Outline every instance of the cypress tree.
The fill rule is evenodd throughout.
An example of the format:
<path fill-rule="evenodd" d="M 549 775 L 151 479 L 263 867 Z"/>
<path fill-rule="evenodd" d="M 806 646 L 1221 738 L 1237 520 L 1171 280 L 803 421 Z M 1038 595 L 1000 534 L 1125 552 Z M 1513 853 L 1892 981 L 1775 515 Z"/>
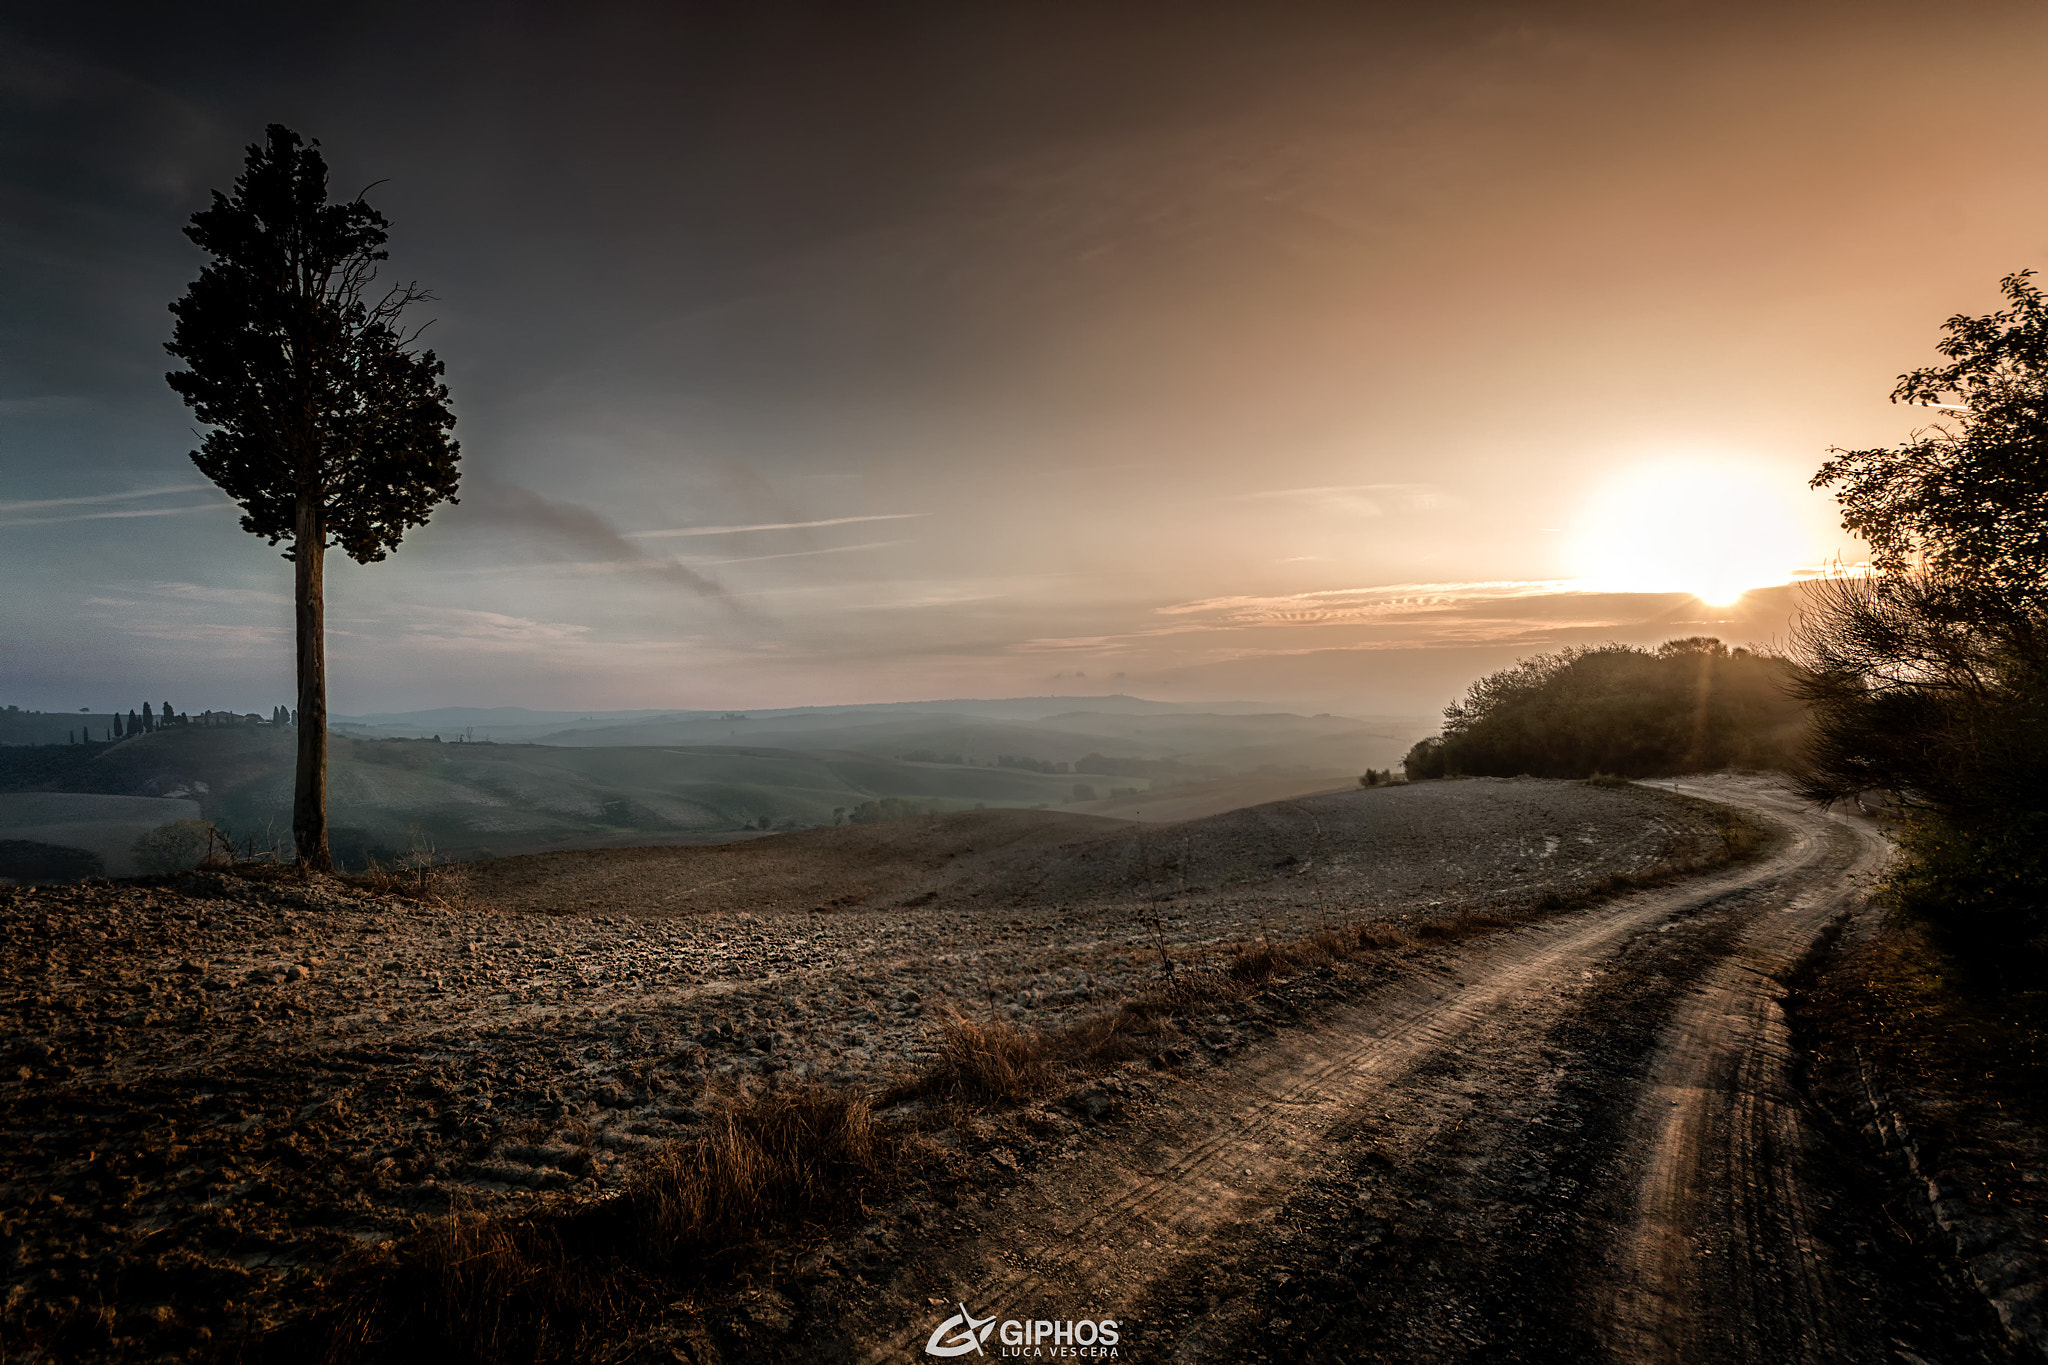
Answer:
<path fill-rule="evenodd" d="M 400 324 L 405 308 L 429 296 L 409 284 L 379 295 L 372 291 L 376 263 L 386 258 L 387 220 L 363 200 L 329 203 L 327 167 L 318 149 L 287 128 L 271 124 L 262 145 L 252 146 L 231 195 L 215 193 L 211 207 L 194 215 L 186 235 L 213 258 L 172 311 L 178 321 L 166 350 L 190 367 L 166 377 L 208 429 L 193 462 L 243 508 L 242 527 L 274 544 L 290 541 L 295 584 L 299 728 L 292 830 L 301 866 L 331 871 L 326 814 L 326 675 L 324 645 L 324 552 L 334 545 L 360 564 L 381 560 L 458 489 L 458 449 L 447 433 L 454 423 L 441 362 Z"/>

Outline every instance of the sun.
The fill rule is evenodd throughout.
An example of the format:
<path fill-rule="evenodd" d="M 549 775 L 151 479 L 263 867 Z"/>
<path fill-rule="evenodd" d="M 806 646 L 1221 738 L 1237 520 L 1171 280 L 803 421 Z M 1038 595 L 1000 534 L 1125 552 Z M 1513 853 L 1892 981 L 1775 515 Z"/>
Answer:
<path fill-rule="evenodd" d="M 1621 473 L 1596 490 L 1583 507 L 1570 541 L 1577 575 L 1596 590 L 1631 592 L 1686 592 L 1713 606 L 1729 606 L 1751 589 L 1786 583 L 1801 560 L 1805 539 L 1783 491 L 1760 473 L 1725 462 L 1643 464 Z"/>

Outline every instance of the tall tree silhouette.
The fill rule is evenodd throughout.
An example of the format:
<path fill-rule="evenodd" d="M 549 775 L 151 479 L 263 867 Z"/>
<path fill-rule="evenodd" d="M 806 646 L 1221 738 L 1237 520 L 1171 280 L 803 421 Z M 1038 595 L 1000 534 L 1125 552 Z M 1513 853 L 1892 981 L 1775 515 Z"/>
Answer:
<path fill-rule="evenodd" d="M 230 196 L 215 191 L 211 207 L 194 214 L 185 234 L 213 258 L 171 310 L 177 320 L 167 350 L 189 368 L 166 375 L 170 385 L 209 427 L 193 462 L 243 508 L 243 529 L 291 547 L 284 556 L 295 564 L 298 717 L 293 833 L 300 865 L 318 871 L 332 868 L 324 810 L 327 746 L 324 643 L 324 551 L 332 544 L 361 564 L 381 560 L 442 501 L 453 501 L 460 477 L 443 364 L 400 324 L 405 308 L 432 297 L 413 284 L 372 292 L 389 222 L 361 198 L 330 204 L 327 167 L 317 147 L 281 125 L 269 125 L 263 145 L 252 145 Z"/>

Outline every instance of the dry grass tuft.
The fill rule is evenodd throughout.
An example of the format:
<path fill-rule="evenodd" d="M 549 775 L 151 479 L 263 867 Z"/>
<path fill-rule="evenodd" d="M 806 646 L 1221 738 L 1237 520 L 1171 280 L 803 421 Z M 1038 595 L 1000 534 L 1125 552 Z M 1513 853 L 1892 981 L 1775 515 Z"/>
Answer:
<path fill-rule="evenodd" d="M 1352 931 L 1360 950 L 1381 950 L 1401 947 L 1412 943 L 1413 939 L 1399 927 L 1384 921 L 1369 921 L 1356 925 Z"/>
<path fill-rule="evenodd" d="M 1224 971 L 1230 979 L 1247 984 L 1262 983 L 1284 974 L 1291 962 L 1291 957 L 1285 948 L 1278 947 L 1266 940 L 1242 945 L 1233 950 Z"/>
<path fill-rule="evenodd" d="M 677 1248 L 698 1248 L 748 1239 L 765 1227 L 791 1221 L 875 1181 L 886 1166 L 891 1144 L 876 1121 L 871 1100 L 862 1093 L 814 1088 L 729 1104 L 712 1118 L 710 1133 L 694 1141 L 671 1146 L 636 1174 L 624 1197 L 636 1233 L 650 1257 L 673 1256 Z"/>
<path fill-rule="evenodd" d="M 1235 1003 L 1244 999 L 1248 992 L 1242 984 L 1225 973 L 1210 971 L 1180 972 L 1163 984 L 1127 999 L 1119 1008 L 1119 1013 L 1131 1018 L 1169 1018 L 1207 1012 L 1218 1005 Z"/>
<path fill-rule="evenodd" d="M 1028 1035 L 1005 1021 L 980 1022 L 956 1013 L 941 1021 L 937 1061 L 913 1087 L 916 1093 L 971 1100 L 1013 1102 L 1032 1098 L 1050 1089 L 1058 1077 L 1043 1035 Z"/>
<path fill-rule="evenodd" d="M 1403 932 L 1377 920 L 1346 929 L 1324 928 L 1303 938 L 1276 944 L 1266 940 L 1237 946 L 1223 970 L 1226 978 L 1250 986 L 1304 970 L 1339 964 L 1363 952 L 1400 946 L 1411 941 Z"/>
<path fill-rule="evenodd" d="M 373 863 L 362 872 L 339 874 L 341 880 L 360 892 L 438 907 L 461 908 L 469 904 L 466 880 L 456 868 L 445 864 L 424 864 L 386 868 Z"/>
<path fill-rule="evenodd" d="M 1510 926 L 1509 921 L 1482 913 L 1467 913 L 1424 924 L 1417 928 L 1416 937 L 1425 941 L 1456 942 Z"/>

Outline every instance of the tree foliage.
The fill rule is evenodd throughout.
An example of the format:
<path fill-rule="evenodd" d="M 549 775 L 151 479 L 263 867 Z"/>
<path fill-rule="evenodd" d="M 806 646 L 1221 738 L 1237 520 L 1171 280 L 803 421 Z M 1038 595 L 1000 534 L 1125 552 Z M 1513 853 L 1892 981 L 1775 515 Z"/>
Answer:
<path fill-rule="evenodd" d="M 1837 801 L 1873 789 L 1896 793 L 1908 806 L 1974 821 L 2042 799 L 2041 778 L 2048 773 L 2048 621 L 2038 614 L 1958 610 L 1958 598 L 1934 570 L 1920 569 L 1868 578 L 1831 580 L 1817 588 L 1795 628 L 1795 651 L 1804 665 L 1795 685 L 1814 708 L 1813 733 L 1800 779 L 1807 795 L 1819 801 Z"/>
<path fill-rule="evenodd" d="M 1983 317 L 1956 315 L 1943 324 L 1939 350 L 1949 363 L 1901 375 L 1892 401 L 1937 407 L 1955 415 L 1917 433 L 1901 447 L 1835 451 L 1811 481 L 1815 488 L 1834 487 L 1845 527 L 1871 544 L 1874 568 L 1892 574 L 1923 563 L 1949 593 L 1990 594 L 2036 608 L 2048 603 L 2048 382 L 2048 299 L 2024 269 L 2000 282 L 2008 306 Z"/>
<path fill-rule="evenodd" d="M 1670 641 L 1654 650 L 1618 645 L 1569 649 L 1524 660 L 1473 684 L 1462 701 L 1448 708 L 1441 737 L 1419 743 L 1403 763 L 1410 779 L 1449 774 L 1581 778 L 1597 772 L 1643 776 L 1743 767 L 1785 767 L 1794 760 L 1804 720 L 1802 705 L 1785 690 L 1793 667 L 1780 657 L 1727 647 L 1709 636 Z"/>
<path fill-rule="evenodd" d="M 297 536 L 301 500 L 312 499 L 325 539 L 361 563 L 380 560 L 458 488 L 458 446 L 447 434 L 454 424 L 441 361 L 400 326 L 404 309 L 431 296 L 409 283 L 373 296 L 377 262 L 387 259 L 388 220 L 363 200 L 328 202 L 328 170 L 318 149 L 281 125 L 269 126 L 264 144 L 251 147 L 232 196 L 214 192 L 211 207 L 194 215 L 184 234 L 214 258 L 171 309 L 177 321 L 166 350 L 188 366 L 166 378 L 208 429 L 192 461 L 243 508 L 242 527 L 274 544 Z"/>
<path fill-rule="evenodd" d="M 1903 403 L 1952 403 L 1953 418 L 1894 449 L 1836 452 L 1813 483 L 1835 487 L 1844 525 L 1872 544 L 1874 577 L 1833 581 L 1818 590 L 1795 628 L 1801 690 L 1813 707 L 1815 732 L 1801 781 L 1808 796 L 1830 802 L 1873 789 L 1891 792 L 1908 811 L 1892 889 L 1940 928 L 1951 944 L 1997 974 L 2039 972 L 2048 931 L 2048 302 L 2025 270 L 2001 281 L 2008 307 L 1984 317 L 1952 316 L 1938 348 L 1949 364 L 1902 375 L 1892 398 Z"/>

